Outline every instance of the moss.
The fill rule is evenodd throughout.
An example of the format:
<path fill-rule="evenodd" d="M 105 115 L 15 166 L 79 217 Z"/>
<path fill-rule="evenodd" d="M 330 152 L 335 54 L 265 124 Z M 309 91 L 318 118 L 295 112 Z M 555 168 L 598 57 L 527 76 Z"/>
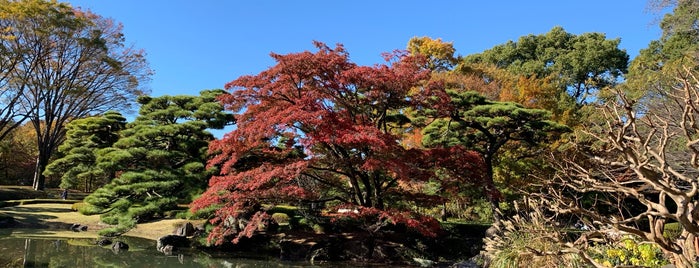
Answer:
<path fill-rule="evenodd" d="M 277 224 L 282 225 L 290 225 L 290 218 L 286 213 L 276 212 L 278 213 L 273 213 L 271 217 Z"/>

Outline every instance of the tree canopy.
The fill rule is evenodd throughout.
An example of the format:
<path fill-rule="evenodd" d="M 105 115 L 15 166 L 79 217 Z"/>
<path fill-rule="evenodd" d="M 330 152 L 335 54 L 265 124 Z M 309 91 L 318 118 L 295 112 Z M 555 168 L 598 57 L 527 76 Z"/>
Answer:
<path fill-rule="evenodd" d="M 112 171 L 115 176 L 110 182 L 84 199 L 91 206 L 90 210 L 94 213 L 102 213 L 102 221 L 118 225 L 114 228 L 107 229 L 101 232 L 108 235 L 120 234 L 134 227 L 137 222 L 145 221 L 165 211 L 175 208 L 179 202 L 189 203 L 194 195 L 201 193 L 206 186 L 206 181 L 215 169 L 206 168 L 207 150 L 208 143 L 215 138 L 206 130 L 212 128 L 222 128 L 233 121 L 232 115 L 223 111 L 223 107 L 216 99 L 226 93 L 221 90 L 207 90 L 201 92 L 201 96 L 189 96 L 185 95 L 153 97 L 143 96 L 138 99 L 141 106 L 138 117 L 123 130 L 120 139 L 111 146 L 97 151 L 96 167 L 104 171 Z"/>
<path fill-rule="evenodd" d="M 46 176 L 57 175 L 61 176 L 61 182 L 60 187 L 66 189 L 77 189 L 82 184 L 84 192 L 89 192 L 107 183 L 114 176 L 113 172 L 103 170 L 96 166 L 96 154 L 98 150 L 112 146 L 119 138 L 119 132 L 126 127 L 126 119 L 119 113 L 115 111 L 109 111 L 102 115 L 73 120 L 66 126 L 67 132 L 65 141 L 59 146 L 58 151 L 62 156 L 49 164 L 44 172 Z M 92 188 L 95 183 L 96 187 Z"/>
<path fill-rule="evenodd" d="M 618 48 L 621 39 L 607 39 L 603 33 L 586 33 L 579 35 L 570 34 L 560 27 L 555 27 L 546 34 L 522 36 L 516 41 L 510 41 L 504 44 L 496 46 L 481 53 L 470 55 L 463 58 L 464 68 L 472 64 L 481 63 L 492 64 L 499 68 L 506 69 L 512 73 L 528 77 L 533 75 L 541 79 L 553 76 L 563 92 L 567 92 L 578 104 L 583 104 L 588 101 L 601 89 L 616 84 L 618 78 L 627 72 L 627 66 L 629 57 L 625 51 Z"/>
<path fill-rule="evenodd" d="M 543 110 L 526 108 L 516 103 L 490 101 L 481 95 L 473 91 L 447 90 L 448 102 L 442 105 L 448 106 L 452 109 L 432 115 L 418 111 L 422 116 L 433 117 L 423 129 L 423 143 L 427 146 L 463 146 L 479 153 L 483 159 L 485 167 L 485 174 L 483 189 L 489 201 L 493 202 L 493 209 L 499 208 L 498 203 L 503 199 L 495 184 L 493 177 L 493 171 L 506 144 L 516 143 L 515 147 L 527 147 L 531 150 L 537 151 L 538 144 L 554 139 L 563 132 L 569 130 L 565 126 L 549 120 L 550 112 Z M 499 220 L 498 214 L 494 212 L 495 220 Z M 530 151 L 528 155 L 532 156 L 537 154 Z"/>
<path fill-rule="evenodd" d="M 399 143 L 410 121 L 403 112 L 412 102 L 409 93 L 429 77 L 430 71 L 423 68 L 424 60 L 403 54 L 388 58 L 389 64 L 370 67 L 357 65 L 351 62 L 343 46 L 332 48 L 317 42 L 318 51 L 294 53 L 284 55 L 272 54 L 277 64 L 256 75 L 243 76 L 225 85 L 232 93 L 221 99 L 228 108 L 237 114 L 237 127 L 222 139 L 211 142 L 210 150 L 218 154 L 209 162 L 209 166 L 221 166 L 221 173 L 211 178 L 208 190 L 193 203 L 193 211 L 216 207 L 213 222 L 217 224 L 210 238 L 220 243 L 232 237 L 235 241 L 245 235 L 251 235 L 258 223 L 268 217 L 260 206 L 267 203 L 288 203 L 295 204 L 331 202 L 335 206 L 356 209 L 360 215 L 375 215 L 377 228 L 386 224 L 405 224 L 426 234 L 434 234 L 437 222 L 402 206 L 406 201 L 423 202 L 439 202 L 439 196 L 423 194 L 419 188 L 430 179 L 435 179 L 433 167 L 437 161 L 456 163 L 463 181 L 478 181 L 481 163 L 479 156 L 461 147 L 428 150 L 404 147 Z M 236 230 L 229 220 L 240 218 L 251 214 L 245 230 Z"/>
<path fill-rule="evenodd" d="M 70 120 L 129 106 L 136 96 L 143 93 L 142 82 L 146 81 L 150 74 L 143 52 L 126 45 L 120 24 L 87 11 L 77 10 L 66 4 L 53 1 L 33 0 L 10 1 L 2 0 L 0 4 L 0 49 L 2 60 L 0 82 L 3 86 L 1 116 L 11 121 L 2 120 L 3 124 L 7 122 L 21 122 L 25 119 L 31 121 L 37 133 L 39 151 L 33 188 L 41 190 L 45 187 L 43 172 L 51 156 L 65 136 L 65 126 Z"/>

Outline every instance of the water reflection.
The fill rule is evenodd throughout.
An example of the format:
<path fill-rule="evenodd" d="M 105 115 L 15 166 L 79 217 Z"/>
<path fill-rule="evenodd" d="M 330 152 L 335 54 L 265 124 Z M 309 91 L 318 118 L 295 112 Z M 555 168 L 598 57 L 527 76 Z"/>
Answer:
<path fill-rule="evenodd" d="M 202 252 L 196 251 L 187 251 L 171 256 L 166 256 L 155 249 L 154 241 L 144 239 L 124 237 L 119 239 L 129 245 L 129 251 L 114 252 L 110 247 L 102 247 L 95 245 L 95 239 L 61 239 L 27 238 L 0 238 L 0 267 L 147 267 L 151 268 L 162 267 L 219 267 L 224 268 L 241 267 L 301 267 L 306 265 L 295 265 L 274 261 L 242 259 L 231 259 L 213 258 Z"/>

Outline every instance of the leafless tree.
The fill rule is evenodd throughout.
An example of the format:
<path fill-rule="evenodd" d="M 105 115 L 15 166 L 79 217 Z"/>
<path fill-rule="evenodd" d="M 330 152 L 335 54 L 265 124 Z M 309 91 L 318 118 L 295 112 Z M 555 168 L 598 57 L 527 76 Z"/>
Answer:
<path fill-rule="evenodd" d="M 688 68 L 677 74 L 675 87 L 663 90 L 667 98 L 654 103 L 653 108 L 645 111 L 637 111 L 636 104 L 618 88 L 617 94 L 618 98 L 606 105 L 598 107 L 599 115 L 605 119 L 586 128 L 583 134 L 577 136 L 576 154 L 556 155 L 553 162 L 558 171 L 554 179 L 545 181 L 541 192 L 534 195 L 544 201 L 547 208 L 556 213 L 577 215 L 591 226 L 605 226 L 617 231 L 634 235 L 643 240 L 657 244 L 666 252 L 677 267 L 691 267 L 696 260 L 699 246 L 699 80 Z M 666 223 L 677 222 L 683 231 L 678 238 L 670 238 L 663 235 Z M 585 243 L 575 243 L 576 247 Z"/>
<path fill-rule="evenodd" d="M 9 74 L 9 79 L 5 86 L 7 94 L 17 98 L 10 109 L 16 112 L 15 116 L 26 116 L 36 130 L 39 150 L 34 179 L 34 189 L 43 190 L 45 178 L 42 174 L 53 152 L 65 136 L 65 124 L 73 119 L 114 109 L 119 110 L 131 104 L 136 96 L 143 93 L 142 83 L 148 78 L 151 72 L 147 65 L 143 52 L 124 45 L 124 39 L 121 25 L 92 13 L 73 8 L 67 4 L 47 1 L 19 0 L 21 1 L 0 0 L 0 25 L 7 25 L 3 30 L 3 41 L 8 49 L 4 53 L 11 55 L 22 55 Z"/>

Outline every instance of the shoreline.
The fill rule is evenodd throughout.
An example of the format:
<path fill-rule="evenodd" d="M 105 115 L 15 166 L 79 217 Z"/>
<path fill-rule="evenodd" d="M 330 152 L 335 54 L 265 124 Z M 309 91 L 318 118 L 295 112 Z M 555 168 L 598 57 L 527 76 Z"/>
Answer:
<path fill-rule="evenodd" d="M 30 229 L 34 230 L 39 229 L 46 230 L 46 234 L 37 235 L 36 232 L 32 232 L 34 237 L 38 236 L 51 237 L 99 238 L 98 231 L 110 226 L 101 222 L 99 215 L 94 215 L 86 216 L 70 209 L 73 204 L 47 203 L 12 206 L 0 208 L 0 234 L 17 235 L 22 236 L 23 230 Z M 123 234 L 125 236 L 144 238 L 155 241 L 160 237 L 171 234 L 179 226 L 187 222 L 197 222 L 184 219 L 161 219 L 152 222 L 140 223 L 134 228 Z M 83 231 L 77 232 L 70 230 L 70 226 L 74 224 L 79 224 L 88 227 L 87 231 Z"/>

